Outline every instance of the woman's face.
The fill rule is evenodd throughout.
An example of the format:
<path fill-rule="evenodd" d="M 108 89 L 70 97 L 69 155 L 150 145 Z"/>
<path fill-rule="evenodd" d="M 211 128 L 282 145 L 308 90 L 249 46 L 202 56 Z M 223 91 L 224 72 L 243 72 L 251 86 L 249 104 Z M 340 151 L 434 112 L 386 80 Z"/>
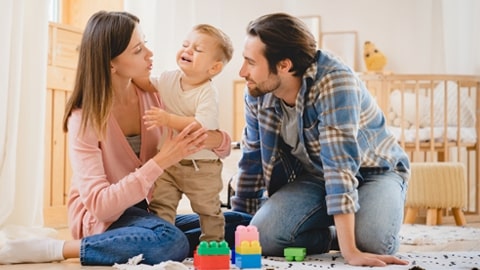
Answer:
<path fill-rule="evenodd" d="M 111 61 L 112 67 L 112 72 L 119 76 L 127 78 L 142 77 L 149 76 L 152 68 L 152 58 L 153 54 L 151 50 L 146 47 L 145 44 L 144 35 L 138 23 L 132 34 L 129 44 L 125 50 Z"/>

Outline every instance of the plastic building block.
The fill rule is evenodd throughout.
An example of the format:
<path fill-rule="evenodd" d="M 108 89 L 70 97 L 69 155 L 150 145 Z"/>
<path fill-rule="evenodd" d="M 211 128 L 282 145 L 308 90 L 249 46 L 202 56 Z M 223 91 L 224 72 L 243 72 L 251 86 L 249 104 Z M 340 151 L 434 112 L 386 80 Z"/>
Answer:
<path fill-rule="evenodd" d="M 227 242 L 225 241 L 219 241 L 221 242 L 213 241 L 208 242 L 206 241 L 201 241 L 197 248 L 197 251 L 198 255 L 230 255 L 230 249 Z"/>
<path fill-rule="evenodd" d="M 230 256 L 228 255 L 199 255 L 195 250 L 194 255 L 194 265 L 195 269 L 200 270 L 219 270 L 230 269 Z"/>
<path fill-rule="evenodd" d="M 248 268 L 261 268 L 261 255 L 259 254 L 244 254 L 236 253 L 235 256 L 235 263 L 236 267 L 243 269 Z"/>
<path fill-rule="evenodd" d="M 245 225 L 240 225 L 236 227 L 235 236 L 235 246 L 239 246 L 242 241 L 258 241 L 259 239 L 259 235 L 258 231 L 256 227 L 252 225 L 244 226 Z"/>
<path fill-rule="evenodd" d="M 240 245 L 235 248 L 235 251 L 240 254 L 261 254 L 261 247 L 259 241 L 255 241 L 242 241 Z"/>
<path fill-rule="evenodd" d="M 231 251 L 231 257 L 230 255 L 231 258 L 230 259 L 232 264 L 235 264 L 235 249 L 234 247 Z"/>
<path fill-rule="evenodd" d="M 211 270 L 230 269 L 230 249 L 226 241 L 219 241 L 221 242 L 213 241 L 209 242 L 205 241 L 201 241 L 197 248 L 194 252 L 194 265 L 195 269 L 202 270 Z"/>
<path fill-rule="evenodd" d="M 289 247 L 284 249 L 284 254 L 286 261 L 302 261 L 305 259 L 306 253 L 306 248 L 298 247 Z"/>

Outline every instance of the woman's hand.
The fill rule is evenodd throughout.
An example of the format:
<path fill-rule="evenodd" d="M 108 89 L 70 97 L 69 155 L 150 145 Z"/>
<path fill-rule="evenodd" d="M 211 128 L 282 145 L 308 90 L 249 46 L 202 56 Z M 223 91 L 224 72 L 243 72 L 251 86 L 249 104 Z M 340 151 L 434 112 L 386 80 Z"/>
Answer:
<path fill-rule="evenodd" d="M 153 158 L 162 169 L 165 169 L 178 162 L 187 156 L 195 153 L 203 149 L 204 149 L 204 142 L 207 137 L 206 130 L 202 128 L 198 128 L 199 124 L 195 123 L 191 123 L 186 127 L 178 134 L 174 137 L 172 130 L 168 128 L 168 135 L 160 150 Z"/>

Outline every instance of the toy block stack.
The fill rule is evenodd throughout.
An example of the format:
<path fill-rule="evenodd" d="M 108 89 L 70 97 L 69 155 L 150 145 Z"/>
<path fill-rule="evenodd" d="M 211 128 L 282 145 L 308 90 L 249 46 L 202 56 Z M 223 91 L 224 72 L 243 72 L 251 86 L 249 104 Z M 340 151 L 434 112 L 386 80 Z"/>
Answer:
<path fill-rule="evenodd" d="M 247 226 L 240 225 L 236 227 L 235 238 L 235 252 L 232 252 L 232 259 L 234 254 L 234 259 L 236 267 L 243 269 L 248 268 L 261 268 L 261 247 L 259 241 L 259 236 L 258 231 L 256 227 L 251 225 Z"/>
<path fill-rule="evenodd" d="M 213 241 L 209 242 L 205 241 L 201 241 L 197 248 L 194 252 L 194 265 L 195 269 L 200 270 L 211 270 L 230 269 L 230 249 L 226 241 L 219 241 L 221 242 Z"/>

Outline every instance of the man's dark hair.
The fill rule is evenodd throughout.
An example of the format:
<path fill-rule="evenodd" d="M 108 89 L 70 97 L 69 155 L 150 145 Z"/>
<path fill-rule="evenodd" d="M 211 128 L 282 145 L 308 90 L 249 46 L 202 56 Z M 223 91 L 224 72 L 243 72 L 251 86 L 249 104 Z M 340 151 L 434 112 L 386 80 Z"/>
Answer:
<path fill-rule="evenodd" d="M 264 54 L 269 64 L 269 69 L 273 74 L 277 74 L 276 66 L 278 62 L 288 58 L 293 64 L 291 71 L 294 76 L 302 76 L 314 60 L 317 48 L 315 39 L 304 22 L 299 19 L 290 15 L 283 13 L 275 13 L 262 16 L 249 23 L 247 30 L 247 35 L 259 37 L 261 41 L 265 44 L 265 49 Z"/>

